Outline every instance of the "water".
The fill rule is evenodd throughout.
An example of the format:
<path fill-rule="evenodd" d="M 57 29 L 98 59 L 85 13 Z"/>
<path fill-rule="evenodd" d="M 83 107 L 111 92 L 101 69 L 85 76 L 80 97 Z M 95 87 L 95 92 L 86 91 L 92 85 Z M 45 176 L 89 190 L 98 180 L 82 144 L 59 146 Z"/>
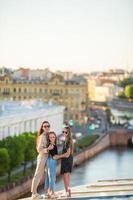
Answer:
<path fill-rule="evenodd" d="M 81 185 L 95 183 L 99 180 L 103 180 L 122 179 L 133 179 L 133 165 L 132 167 L 133 159 L 133 149 L 129 148 L 118 147 L 116 148 L 111 148 L 104 151 L 100 153 L 80 166 L 74 169 L 71 175 L 71 187 Z M 83 198 L 85 199 L 92 200 L 90 199 L 97 200 L 101 200 L 99 199 L 106 200 L 128 200 L 133 199 L 133 197 L 128 197 L 122 196 L 120 197 L 110 197 L 106 198 L 102 197 L 98 198 Z M 64 189 L 62 177 L 61 177 L 57 179 L 56 187 L 56 191 Z M 39 193 L 43 194 L 45 189 L 41 189 Z"/>
<path fill-rule="evenodd" d="M 97 155 L 88 161 L 87 161 L 79 167 L 73 170 L 72 174 L 71 175 L 71 186 L 83 185 L 84 184 L 94 183 L 98 181 L 99 180 L 103 180 L 122 179 L 128 179 L 133 178 L 133 165 L 132 167 L 133 159 L 133 149 L 117 147 L 118 148 L 109 149 Z M 61 178 L 57 180 L 56 186 L 56 190 L 62 190 L 63 188 L 63 182 Z"/>
<path fill-rule="evenodd" d="M 83 185 L 86 184 L 95 183 L 99 180 L 103 180 L 122 179 L 133 179 L 133 165 L 132 167 L 133 159 L 133 149 L 117 147 L 118 148 L 111 148 L 100 153 L 91 159 L 80 166 L 74 169 L 71 175 L 71 186 Z M 95 198 L 87 198 L 85 199 L 101 200 L 99 199 L 106 200 L 129 200 L 133 199 L 133 197 L 126 197 L 122 197 Z M 61 177 L 57 179 L 56 188 L 56 190 L 62 190 L 63 188 L 63 182 Z M 38 192 L 42 194 L 44 193 L 44 189 L 42 189 Z M 30 196 L 30 194 L 29 194 L 25 196 Z"/>

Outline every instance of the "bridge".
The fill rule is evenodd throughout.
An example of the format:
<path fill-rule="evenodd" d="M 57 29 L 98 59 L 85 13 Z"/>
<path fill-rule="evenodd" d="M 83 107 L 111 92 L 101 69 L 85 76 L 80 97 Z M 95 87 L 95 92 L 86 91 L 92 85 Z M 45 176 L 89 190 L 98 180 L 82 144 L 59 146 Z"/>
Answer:
<path fill-rule="evenodd" d="M 125 129 L 121 128 L 117 129 L 117 130 L 112 132 L 108 132 L 110 139 L 110 146 L 122 145 L 127 146 L 132 146 L 133 148 L 133 131 L 129 131 Z"/>
<path fill-rule="evenodd" d="M 125 110 L 130 111 L 132 112 L 133 108 L 133 102 L 128 102 L 127 100 L 113 99 L 113 100 L 108 102 L 108 105 L 113 108 L 117 108 L 121 110 Z"/>

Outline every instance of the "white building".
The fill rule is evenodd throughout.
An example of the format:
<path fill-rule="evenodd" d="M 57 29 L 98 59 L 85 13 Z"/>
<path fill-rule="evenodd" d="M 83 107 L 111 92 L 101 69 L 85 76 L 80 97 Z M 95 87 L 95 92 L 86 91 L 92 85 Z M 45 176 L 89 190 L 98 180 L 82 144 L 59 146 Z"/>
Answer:
<path fill-rule="evenodd" d="M 51 79 L 51 78 L 53 74 L 48 68 L 42 69 L 37 69 L 23 68 L 19 68 L 19 69 L 14 71 L 12 76 L 13 76 L 14 79 L 18 79 L 23 80 L 23 79 L 26 80 L 24 79 L 31 80 L 37 80 L 35 79 L 42 80 L 46 80 L 46 81 L 50 79 Z"/>
<path fill-rule="evenodd" d="M 33 101 L 28 101 L 16 102 L 12 101 L 0 102 L 0 140 L 8 136 L 18 135 L 24 132 L 34 132 L 38 130 L 40 126 L 43 121 L 49 121 L 49 122 L 51 126 L 50 130 L 54 130 L 57 135 L 61 134 L 61 130 L 63 125 L 64 109 L 64 106 L 51 105 L 45 104 L 40 101 L 36 101 L 31 100 Z"/>
<path fill-rule="evenodd" d="M 54 74 L 47 68 L 43 69 L 30 69 L 29 72 L 29 80 L 36 80 L 37 79 L 42 80 L 46 80 L 46 81 L 52 78 L 52 74 Z"/>

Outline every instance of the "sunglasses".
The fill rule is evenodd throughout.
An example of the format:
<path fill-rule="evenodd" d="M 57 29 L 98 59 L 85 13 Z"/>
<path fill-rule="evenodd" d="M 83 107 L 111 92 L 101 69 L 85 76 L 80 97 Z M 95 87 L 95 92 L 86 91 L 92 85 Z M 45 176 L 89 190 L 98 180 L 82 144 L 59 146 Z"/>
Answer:
<path fill-rule="evenodd" d="M 66 131 L 62 131 L 62 133 L 68 134 L 68 132 Z"/>
<path fill-rule="evenodd" d="M 43 125 L 44 128 L 50 128 L 50 125 Z"/>

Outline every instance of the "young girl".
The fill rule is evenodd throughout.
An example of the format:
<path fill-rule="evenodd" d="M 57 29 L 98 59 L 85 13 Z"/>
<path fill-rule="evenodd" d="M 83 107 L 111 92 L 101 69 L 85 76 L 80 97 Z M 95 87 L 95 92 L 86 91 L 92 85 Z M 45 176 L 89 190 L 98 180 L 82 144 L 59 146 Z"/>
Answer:
<path fill-rule="evenodd" d="M 45 122 L 42 122 L 40 129 L 38 132 L 38 134 L 36 140 L 36 146 L 38 154 L 37 159 L 37 164 L 34 176 L 32 182 L 31 188 L 32 196 L 32 200 L 37 200 L 41 198 L 41 196 L 37 193 L 37 189 L 40 182 L 44 174 L 44 170 L 46 162 L 48 155 L 49 150 L 53 149 L 53 146 L 50 145 L 48 146 L 47 136 L 49 131 L 50 125 L 48 121 L 43 121 Z"/>
<path fill-rule="evenodd" d="M 64 185 L 65 191 L 65 196 L 70 197 L 71 197 L 70 182 L 70 173 L 72 172 L 73 160 L 73 143 L 71 133 L 70 127 L 66 126 L 67 127 L 64 127 L 62 132 L 64 135 L 65 139 L 63 147 L 62 154 L 56 156 L 53 158 L 57 159 L 61 158 L 61 173 L 63 176 Z"/>
<path fill-rule="evenodd" d="M 57 138 L 55 132 L 49 132 L 49 144 L 53 146 L 53 149 L 51 150 L 49 150 L 48 158 L 46 163 L 47 169 L 46 175 L 45 178 L 45 187 L 46 195 L 44 196 L 49 197 L 56 197 L 55 190 L 56 173 L 56 163 L 57 161 L 52 157 L 58 154 L 57 147 Z"/>

